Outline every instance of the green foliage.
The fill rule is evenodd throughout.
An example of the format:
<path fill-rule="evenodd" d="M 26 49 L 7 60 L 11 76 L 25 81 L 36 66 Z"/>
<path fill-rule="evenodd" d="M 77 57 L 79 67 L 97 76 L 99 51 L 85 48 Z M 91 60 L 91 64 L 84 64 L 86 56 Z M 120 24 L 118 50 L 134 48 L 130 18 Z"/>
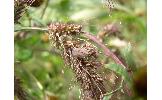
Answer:
<path fill-rule="evenodd" d="M 131 80 L 131 78 L 128 73 L 126 69 L 125 69 L 120 65 L 113 63 L 108 63 L 110 64 L 105 64 L 105 68 L 107 68 L 115 72 L 124 78 L 125 81 L 130 84 Z"/>
<path fill-rule="evenodd" d="M 110 100 L 112 95 L 112 94 L 108 96 L 106 96 L 102 99 L 104 100 Z"/>
<path fill-rule="evenodd" d="M 20 61 L 24 61 L 30 59 L 32 56 L 32 51 L 29 49 L 21 47 L 15 46 L 15 59 Z"/>

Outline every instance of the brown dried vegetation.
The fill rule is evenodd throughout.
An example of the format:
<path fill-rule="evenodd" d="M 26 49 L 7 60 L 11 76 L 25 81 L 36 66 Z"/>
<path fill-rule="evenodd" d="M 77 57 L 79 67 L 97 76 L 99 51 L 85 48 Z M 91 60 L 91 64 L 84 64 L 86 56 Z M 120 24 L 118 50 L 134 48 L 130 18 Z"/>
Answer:
<path fill-rule="evenodd" d="M 53 23 L 49 25 L 49 38 L 53 45 L 57 48 L 63 50 L 62 55 L 67 65 L 68 64 L 75 74 L 77 80 L 81 87 L 82 95 L 81 99 L 82 98 L 84 100 L 102 100 L 103 97 L 106 92 L 105 86 L 104 86 L 102 77 L 97 73 L 97 68 L 101 67 L 103 65 L 97 60 L 98 54 L 98 53 L 96 49 L 93 45 L 88 42 L 84 42 L 79 40 L 79 39 L 74 38 L 73 36 L 78 35 L 82 32 L 82 28 L 80 25 L 68 24 L 57 23 Z"/>

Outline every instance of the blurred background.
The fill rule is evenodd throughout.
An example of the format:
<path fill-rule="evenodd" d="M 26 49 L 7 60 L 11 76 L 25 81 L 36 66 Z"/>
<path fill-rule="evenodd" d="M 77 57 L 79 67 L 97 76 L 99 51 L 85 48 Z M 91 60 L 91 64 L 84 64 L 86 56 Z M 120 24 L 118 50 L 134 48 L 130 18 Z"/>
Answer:
<path fill-rule="evenodd" d="M 111 51 L 115 53 L 128 69 L 128 73 L 119 67 L 115 65 L 112 59 L 108 58 L 102 54 L 100 54 L 99 60 L 105 64 L 101 74 L 105 79 L 106 84 L 107 82 L 107 91 L 111 93 L 103 99 L 106 100 L 145 100 L 147 95 L 147 28 L 147 17 L 146 0 L 35 0 L 35 1 L 19 21 L 20 23 L 15 25 L 15 27 L 46 27 L 49 23 L 53 22 L 76 23 L 83 25 L 83 30 L 91 33 L 96 35 Z M 23 81 L 23 86 L 27 92 L 32 98 L 31 100 L 80 100 L 80 88 L 76 81 L 73 73 L 65 64 L 57 49 L 51 46 L 48 37 L 47 33 L 40 31 L 35 31 L 23 31 L 15 32 L 14 39 L 14 44 L 15 59 L 14 57 L 15 66 L 14 64 L 15 74 Z M 133 95 L 130 97 L 125 87 L 116 92 L 112 93 L 111 92 L 120 86 L 122 76 L 125 80 L 124 84 L 128 83 L 131 89 Z M 131 73 L 132 78 L 127 74 Z M 98 50 L 101 51 L 101 48 L 98 47 Z"/>

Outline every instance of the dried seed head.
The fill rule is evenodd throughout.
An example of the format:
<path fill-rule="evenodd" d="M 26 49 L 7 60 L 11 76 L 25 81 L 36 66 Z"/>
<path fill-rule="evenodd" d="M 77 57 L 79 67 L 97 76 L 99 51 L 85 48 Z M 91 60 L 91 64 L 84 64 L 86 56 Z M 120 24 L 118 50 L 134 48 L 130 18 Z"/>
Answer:
<path fill-rule="evenodd" d="M 49 38 L 54 46 L 59 47 L 64 45 L 63 42 L 65 42 L 69 40 L 72 40 L 72 35 L 77 35 L 81 33 L 82 26 L 80 25 L 71 24 L 59 23 L 52 23 L 48 26 L 49 34 Z"/>
<path fill-rule="evenodd" d="M 102 41 L 104 37 L 107 36 L 120 36 L 121 30 L 121 25 L 117 24 L 119 23 L 113 22 L 111 23 L 109 23 L 103 26 L 103 29 L 99 32 L 97 36 L 98 36 Z"/>
<path fill-rule="evenodd" d="M 56 22 L 58 23 L 51 23 L 48 27 L 49 30 L 55 33 L 59 33 L 60 37 L 62 35 L 77 35 L 81 32 L 82 28 L 82 26 L 81 25 L 71 24 L 60 23 Z"/>
<path fill-rule="evenodd" d="M 78 43 L 68 48 L 70 52 L 67 52 L 68 56 L 69 54 L 70 56 L 68 61 L 71 66 L 71 67 L 74 72 L 76 76 L 76 78 L 81 87 L 82 91 L 82 98 L 83 100 L 87 100 L 87 98 L 94 100 L 102 100 L 103 96 L 106 92 L 105 86 L 104 86 L 102 77 L 98 74 L 97 75 L 97 71 L 96 67 L 98 67 L 102 65 L 101 63 L 97 61 L 97 51 L 95 47 L 92 44 L 88 43 L 79 43 L 78 41 Z M 63 56 L 66 57 L 66 55 Z"/>
<path fill-rule="evenodd" d="M 31 7 L 40 7 L 44 2 L 44 0 L 35 0 L 31 5 Z"/>
<path fill-rule="evenodd" d="M 22 16 L 26 10 L 28 6 L 29 6 L 36 0 L 14 0 L 14 23 L 18 23 L 18 21 Z"/>
<path fill-rule="evenodd" d="M 98 74 L 97 75 L 96 69 L 95 69 L 92 67 L 86 67 L 88 66 L 84 65 L 85 63 L 84 61 L 80 61 L 80 63 L 78 62 L 73 62 L 79 65 L 77 66 L 75 66 L 73 71 L 75 72 L 77 81 L 78 81 L 82 89 L 82 96 L 83 100 L 87 100 L 87 98 L 92 98 L 92 100 L 102 100 L 103 96 L 106 92 L 105 86 L 104 86 L 102 77 Z"/>
<path fill-rule="evenodd" d="M 115 22 L 111 23 L 110 23 L 104 26 L 103 31 L 107 32 L 108 33 L 113 33 L 120 32 L 120 25 L 117 23 L 113 23 Z"/>
<path fill-rule="evenodd" d="M 101 65 L 101 64 L 98 60 L 97 62 L 98 53 L 97 49 L 93 45 L 89 43 L 76 38 L 75 39 L 75 35 L 77 35 L 81 33 L 81 31 L 82 27 L 80 25 L 68 24 L 57 23 L 53 23 L 48 26 L 49 32 L 49 37 L 51 41 L 55 44 L 56 44 L 56 47 L 63 50 L 63 51 L 62 55 L 64 59 L 66 64 L 70 66 L 70 67 L 73 71 L 74 72 L 78 83 L 80 84 L 82 92 L 82 96 L 83 100 L 102 100 L 103 96 L 106 92 L 105 86 L 104 86 L 102 77 L 101 76 L 97 74 L 97 68 L 95 68 Z"/>
<path fill-rule="evenodd" d="M 97 56 L 97 50 L 91 45 L 87 44 L 83 44 L 81 47 L 73 48 L 72 49 L 72 54 L 74 57 L 83 58 L 93 58 L 91 57 L 96 58 Z"/>
<path fill-rule="evenodd" d="M 103 5 L 109 8 L 110 12 L 117 4 L 116 0 L 102 0 Z"/>

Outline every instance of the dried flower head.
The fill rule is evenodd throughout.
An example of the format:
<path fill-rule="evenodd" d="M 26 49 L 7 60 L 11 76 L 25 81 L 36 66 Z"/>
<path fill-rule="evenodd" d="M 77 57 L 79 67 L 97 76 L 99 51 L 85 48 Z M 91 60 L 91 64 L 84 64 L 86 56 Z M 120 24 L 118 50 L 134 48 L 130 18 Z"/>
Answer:
<path fill-rule="evenodd" d="M 76 42 L 72 41 L 70 42 L 74 42 L 73 45 L 66 45 L 65 47 L 63 56 L 65 60 L 71 67 L 71 68 L 75 74 L 77 80 L 81 87 L 82 93 L 82 98 L 83 100 L 87 100 L 88 98 L 92 100 L 101 100 L 106 92 L 105 86 L 104 86 L 102 77 L 97 73 L 97 68 L 101 67 L 103 65 L 97 60 L 98 54 L 98 53 L 96 49 L 92 44 L 88 43 Z"/>
<path fill-rule="evenodd" d="M 119 36 L 121 32 L 120 28 L 121 28 L 119 24 L 115 22 L 114 22 L 104 25 L 103 29 L 101 29 L 103 30 L 99 32 L 98 35 L 99 38 L 102 39 L 107 35 L 110 36 Z"/>
<path fill-rule="evenodd" d="M 102 0 L 102 2 L 104 6 L 109 8 L 110 11 L 114 8 L 117 3 L 116 0 Z"/>
<path fill-rule="evenodd" d="M 31 7 L 40 7 L 44 2 L 44 0 L 35 0 L 31 5 Z"/>
<path fill-rule="evenodd" d="M 22 16 L 26 10 L 28 6 L 29 6 L 36 0 L 14 0 L 14 23 L 18 23 L 18 21 Z"/>
<path fill-rule="evenodd" d="M 91 57 L 92 58 L 96 58 L 97 54 L 96 50 L 92 45 L 88 44 L 84 44 L 79 47 L 75 47 L 72 49 L 72 53 L 73 57 L 82 58 L 87 58 Z"/>
<path fill-rule="evenodd" d="M 93 45 L 87 44 L 79 44 L 84 46 L 79 46 L 78 45 L 77 50 L 79 52 L 73 52 L 77 49 L 75 48 L 72 48 L 72 55 L 70 60 L 72 65 L 73 65 L 72 68 L 76 75 L 77 80 L 80 84 L 82 91 L 82 96 L 83 100 L 87 100 L 87 98 L 94 100 L 101 100 L 106 92 L 106 90 L 104 86 L 102 77 L 97 73 L 97 68 L 98 68 L 102 65 L 97 59 L 97 53 L 96 49 L 94 49 Z"/>
<path fill-rule="evenodd" d="M 52 42 L 52 44 L 57 47 L 58 47 L 62 46 L 64 41 L 70 40 L 72 39 L 70 39 L 72 35 L 76 35 L 80 34 L 82 27 L 81 25 L 70 24 L 60 23 L 52 23 L 48 26 L 49 34 L 49 38 Z"/>
<path fill-rule="evenodd" d="M 82 97 L 80 97 L 84 100 L 102 100 L 103 97 L 106 92 L 105 86 L 104 86 L 102 77 L 97 73 L 97 68 L 98 68 L 103 65 L 97 60 L 98 56 L 98 52 L 96 48 L 91 44 L 87 42 L 79 40 L 80 39 L 75 38 L 75 36 L 80 34 L 82 32 L 81 28 L 82 29 L 81 25 L 69 24 L 55 23 L 53 23 L 48 26 L 49 31 L 49 36 L 50 40 L 54 45 L 57 48 L 63 51 L 62 56 L 64 59 L 66 64 L 70 66 L 70 67 L 73 71 L 79 84 L 80 84 L 82 92 Z"/>

